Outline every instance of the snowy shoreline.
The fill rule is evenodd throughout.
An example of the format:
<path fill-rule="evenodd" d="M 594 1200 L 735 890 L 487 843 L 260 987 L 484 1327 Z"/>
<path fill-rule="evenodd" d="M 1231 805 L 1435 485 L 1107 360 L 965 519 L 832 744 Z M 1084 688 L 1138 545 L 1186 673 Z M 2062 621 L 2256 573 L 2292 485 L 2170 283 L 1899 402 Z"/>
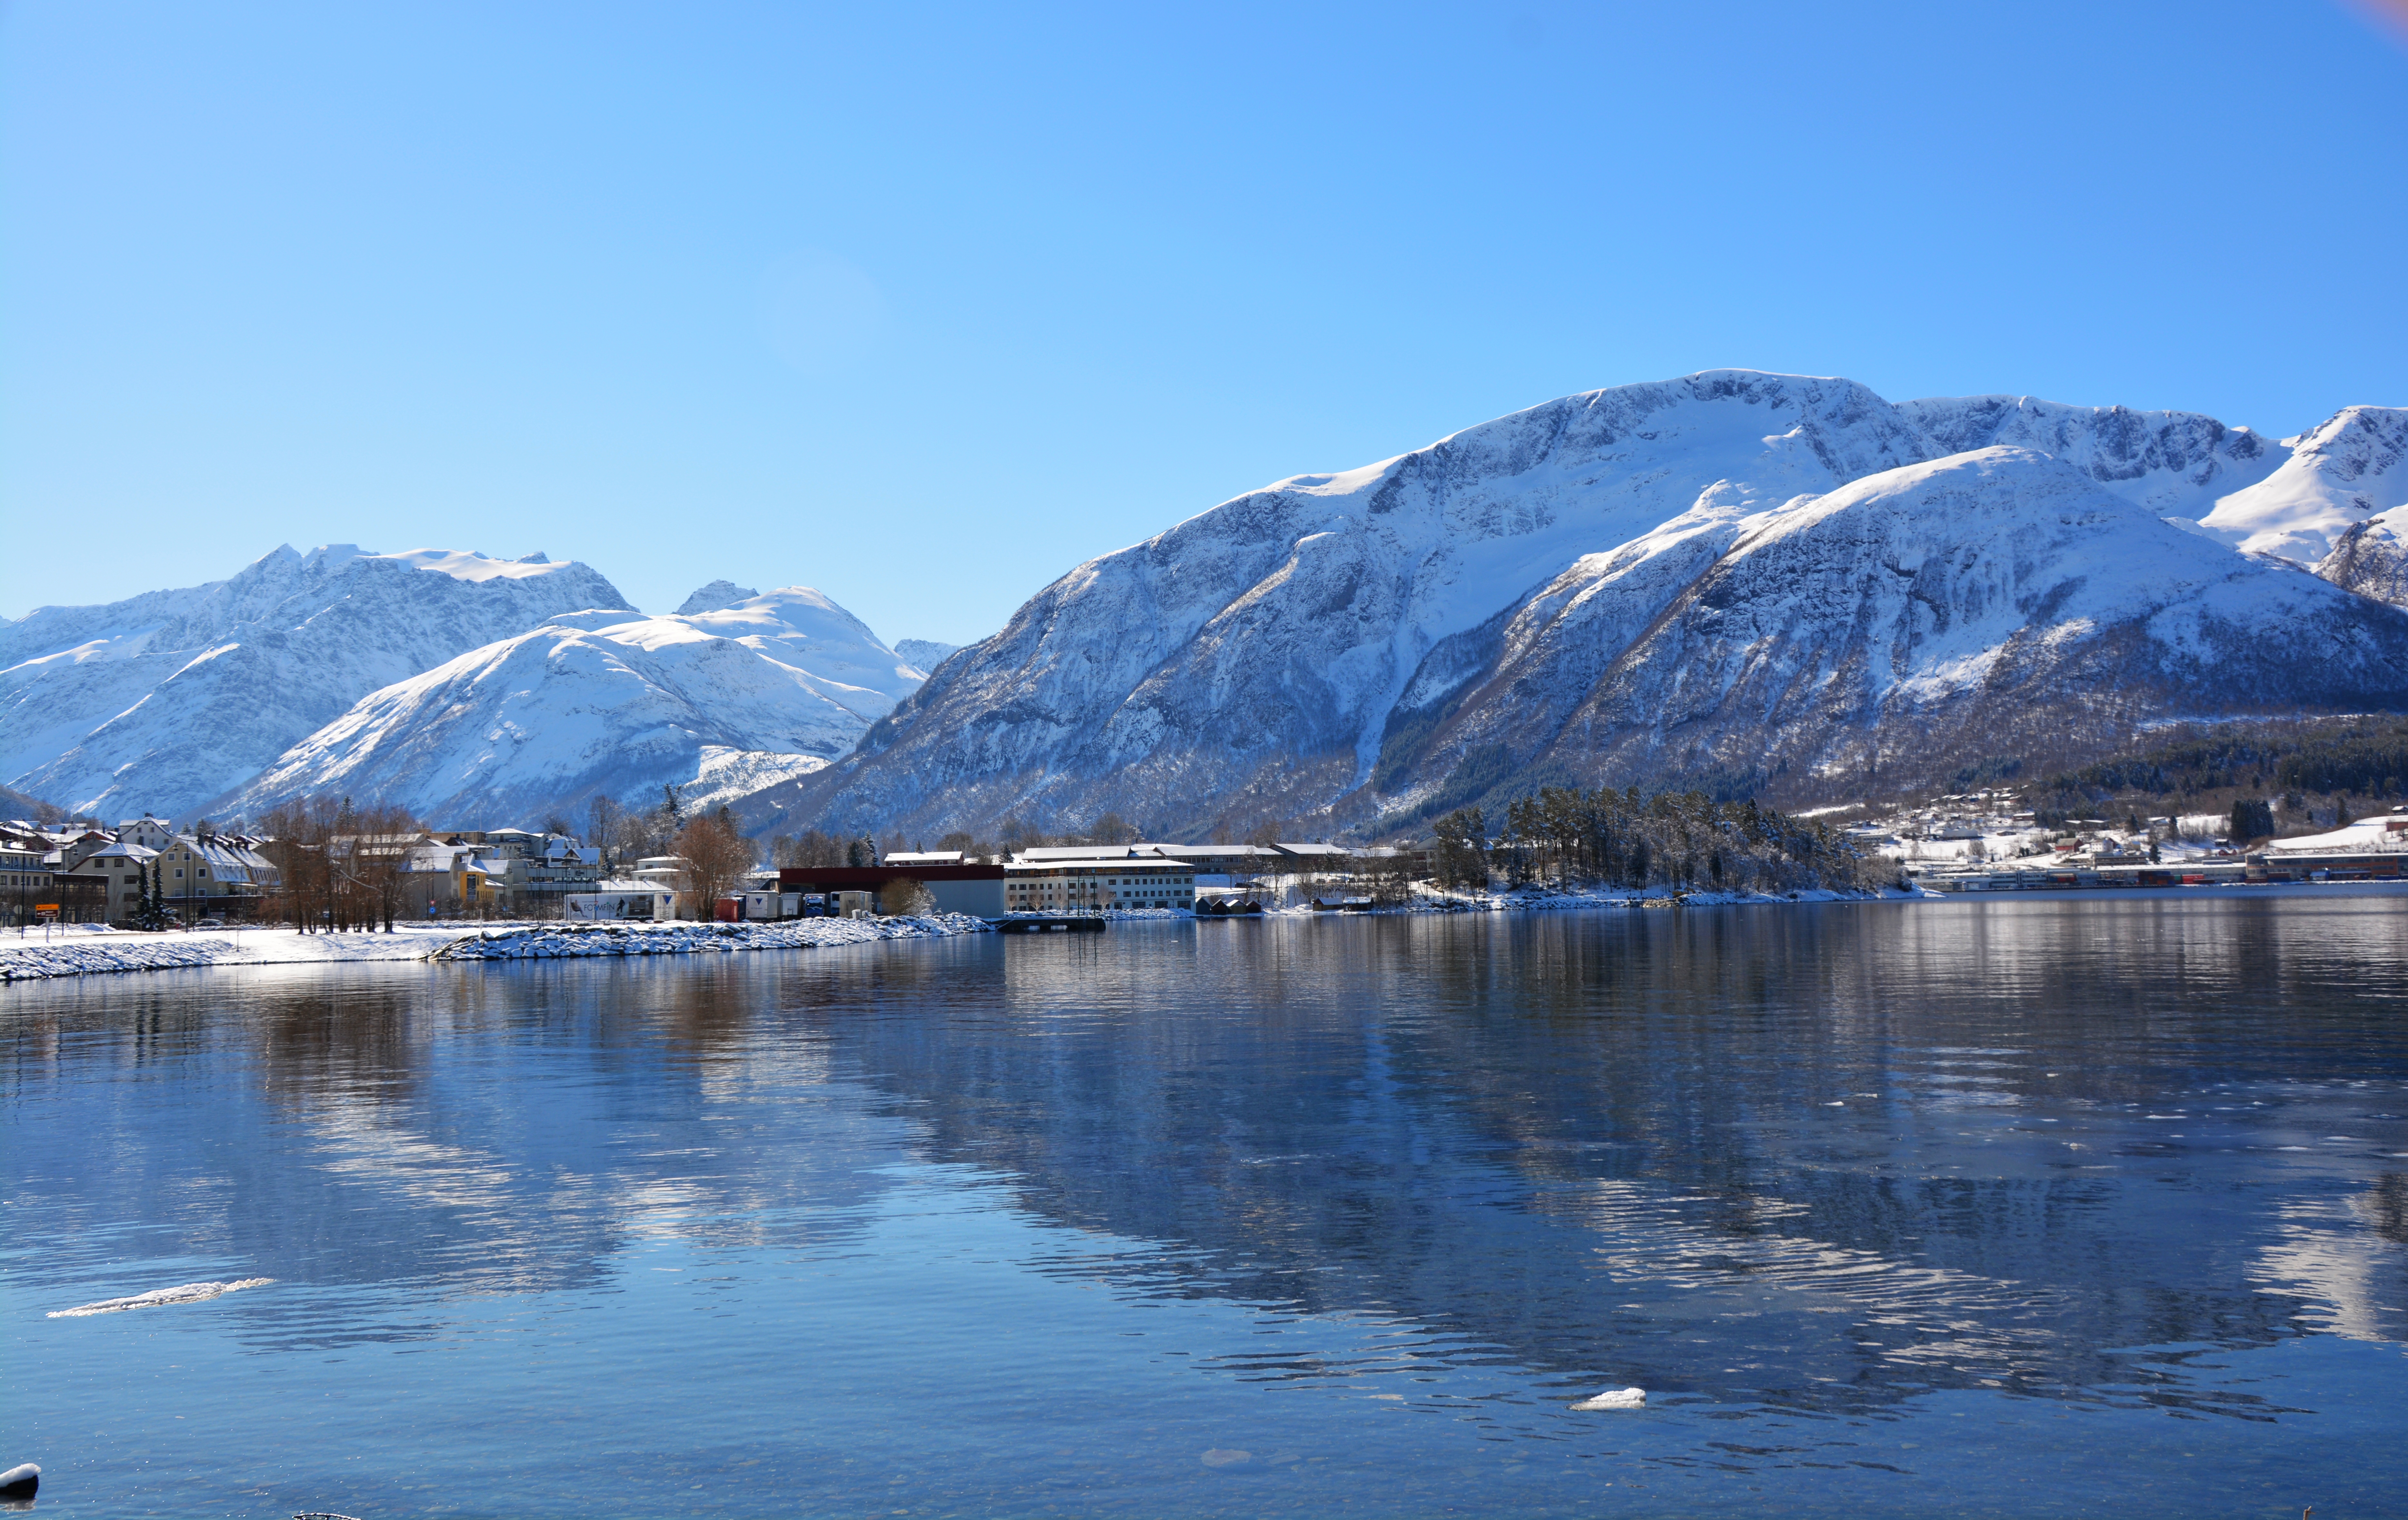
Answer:
<path fill-rule="evenodd" d="M 463 925 L 403 925 L 393 933 L 330 933 L 304 935 L 288 928 L 251 928 L 159 934 L 73 927 L 0 943 L 0 983 L 93 974 L 206 968 L 402 962 L 577 959 L 812 948 L 988 932 L 984 922 L 966 915 L 939 914 L 924 917 L 859 919 L 809 919 L 748 925 L 681 923 L 655 925 L 578 925 L 556 923 Z"/>
<path fill-rule="evenodd" d="M 827 947 L 992 932 L 989 922 L 967 914 L 936 914 L 920 917 L 794 920 L 744 924 L 591 925 L 503 923 L 465 929 L 456 925 L 402 925 L 393 933 L 298 933 L 286 927 L 154 934 L 80 926 L 0 940 L 0 983 L 145 970 L 390 962 L 466 962 L 608 958 Z M 1177 910 L 1111 910 L 1102 914 L 1107 920 L 1143 923 L 1297 921 L 1338 917 L 1802 905 L 1858 902 L 1980 903 L 2067 900 L 2088 901 L 2214 897 L 2408 896 L 2400 882 L 2359 882 L 2145 889 L 2095 889 L 1968 894 L 1909 890 L 1802 890 L 1793 894 L 1531 891 L 1423 895 L 1405 904 L 1348 911 L 1288 908 L 1258 914 L 1195 915 Z"/>

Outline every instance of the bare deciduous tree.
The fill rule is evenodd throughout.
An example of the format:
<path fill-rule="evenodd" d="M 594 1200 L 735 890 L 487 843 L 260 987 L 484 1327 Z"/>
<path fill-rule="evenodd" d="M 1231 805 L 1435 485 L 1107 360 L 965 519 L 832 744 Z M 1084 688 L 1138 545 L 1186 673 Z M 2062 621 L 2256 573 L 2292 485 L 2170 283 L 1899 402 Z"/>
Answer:
<path fill-rule="evenodd" d="M 799 837 L 781 836 L 773 841 L 773 863 L 781 868 L 837 868 L 845 864 L 846 843 L 817 829 L 808 829 Z"/>
<path fill-rule="evenodd" d="M 693 819 L 677 832 L 671 850 L 683 860 L 690 897 L 698 918 L 710 918 L 719 898 L 728 894 L 755 864 L 753 847 L 738 830 L 728 810 L 722 808 L 713 815 Z"/>

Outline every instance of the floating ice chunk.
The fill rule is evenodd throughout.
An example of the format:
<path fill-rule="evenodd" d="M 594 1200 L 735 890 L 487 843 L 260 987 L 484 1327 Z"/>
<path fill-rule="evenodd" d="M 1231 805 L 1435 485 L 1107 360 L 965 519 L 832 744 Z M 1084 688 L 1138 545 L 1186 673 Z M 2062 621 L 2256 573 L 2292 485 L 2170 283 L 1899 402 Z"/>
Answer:
<path fill-rule="evenodd" d="M 1575 1412 L 1624 1410 L 1644 1408 L 1647 1396 L 1643 1389 L 1633 1386 L 1616 1390 L 1608 1390 L 1570 1406 Z"/>
<path fill-rule="evenodd" d="M 189 1283 L 129 1297 L 106 1299 L 49 1313 L 46 1318 L 79 1317 L 160 1306 L 206 1300 L 226 1293 L 270 1283 L 274 1279 L 252 1278 L 227 1282 L 208 1282 Z"/>

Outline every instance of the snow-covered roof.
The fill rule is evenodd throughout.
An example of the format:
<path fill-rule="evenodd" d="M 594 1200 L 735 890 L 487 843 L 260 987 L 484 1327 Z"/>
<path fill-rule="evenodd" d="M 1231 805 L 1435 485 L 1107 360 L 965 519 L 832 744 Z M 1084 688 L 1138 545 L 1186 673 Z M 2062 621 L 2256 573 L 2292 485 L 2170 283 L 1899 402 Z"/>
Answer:
<path fill-rule="evenodd" d="M 2397 813 L 2368 818 L 2323 834 L 2273 839 L 2267 847 L 2270 853 L 2320 853 L 2372 852 L 2408 852 L 2408 814 Z"/>
<path fill-rule="evenodd" d="M 144 864 L 155 858 L 161 852 L 138 844 L 121 841 L 111 843 L 93 852 L 85 857 L 85 862 L 101 861 L 130 860 L 137 864 Z"/>

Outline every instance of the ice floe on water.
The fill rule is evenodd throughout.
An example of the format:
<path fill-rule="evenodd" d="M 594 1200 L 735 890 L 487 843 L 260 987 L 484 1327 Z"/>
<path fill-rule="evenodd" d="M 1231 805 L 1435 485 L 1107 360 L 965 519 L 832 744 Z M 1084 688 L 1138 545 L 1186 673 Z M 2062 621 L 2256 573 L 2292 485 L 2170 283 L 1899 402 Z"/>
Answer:
<path fill-rule="evenodd" d="M 1604 1391 L 1570 1406 L 1575 1412 L 1612 1411 L 1644 1408 L 1647 1397 L 1644 1390 L 1636 1386 Z"/>
<path fill-rule="evenodd" d="M 49 1318 L 80 1317 L 207 1300 L 231 1292 L 269 1284 L 276 1280 L 263 1277 L 222 1282 L 193 1283 L 132 1296 L 105 1299 L 48 1313 Z"/>

